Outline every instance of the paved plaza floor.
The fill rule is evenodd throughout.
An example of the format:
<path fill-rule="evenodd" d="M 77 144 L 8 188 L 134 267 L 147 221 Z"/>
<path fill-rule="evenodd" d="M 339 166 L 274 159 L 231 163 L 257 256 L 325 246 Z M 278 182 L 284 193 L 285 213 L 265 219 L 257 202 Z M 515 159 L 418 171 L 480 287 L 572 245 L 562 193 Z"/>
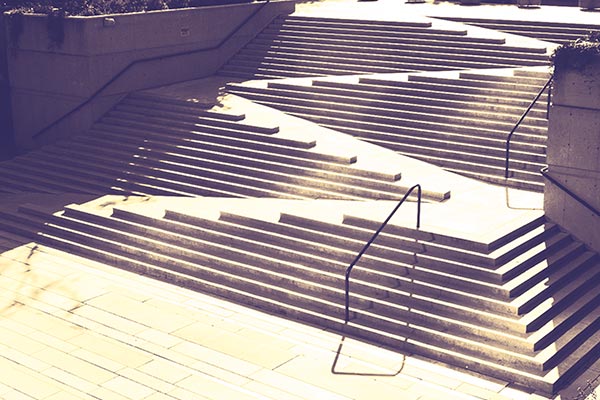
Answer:
<path fill-rule="evenodd" d="M 546 398 L 507 382 L 461 371 L 416 355 L 400 353 L 345 337 L 340 334 L 286 319 L 183 288 L 98 263 L 0 232 L 0 399 L 56 400 L 83 399 L 182 399 L 274 399 L 279 400 L 320 399 L 331 400 L 440 399 L 541 400 Z M 482 16 L 496 15 L 513 18 L 600 23 L 600 14 L 572 8 L 542 6 L 538 9 L 519 9 L 515 6 L 488 5 L 463 7 L 448 2 L 407 4 L 399 0 L 381 0 L 373 2 L 332 0 L 298 4 L 298 12 L 306 14 L 395 18 L 441 15 Z M 600 361 L 555 397 L 562 400 L 590 400 L 599 397 Z"/>

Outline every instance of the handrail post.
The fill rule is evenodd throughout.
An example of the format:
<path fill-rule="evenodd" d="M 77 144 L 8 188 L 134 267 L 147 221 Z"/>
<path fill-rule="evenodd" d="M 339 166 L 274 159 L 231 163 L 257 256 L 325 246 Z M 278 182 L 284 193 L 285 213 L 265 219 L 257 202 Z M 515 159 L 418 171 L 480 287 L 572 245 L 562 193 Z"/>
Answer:
<path fill-rule="evenodd" d="M 406 193 L 389 215 L 363 247 L 345 271 L 345 323 L 347 324 L 350 319 L 350 276 L 353 268 L 371 245 L 387 225 L 388 223 L 400 207 L 412 192 L 417 188 L 417 217 L 416 226 L 418 230 L 420 227 L 421 202 L 422 194 L 422 189 L 420 184 L 414 184 Z"/>
<path fill-rule="evenodd" d="M 505 179 L 508 179 L 509 177 L 509 164 L 510 146 L 510 142 L 512 134 L 512 131 L 506 142 L 505 151 L 506 156 L 505 157 Z"/>
<path fill-rule="evenodd" d="M 549 114 L 550 103 L 551 87 L 552 89 L 551 83 L 553 79 L 553 73 L 551 75 L 543 87 L 538 93 L 512 129 L 508 135 L 506 140 L 505 153 L 505 179 L 509 179 L 509 169 L 510 147 L 510 143 L 513 135 L 523 121 L 537 102 L 545 90 L 549 88 L 548 96 L 547 111 L 547 118 Z"/>
<path fill-rule="evenodd" d="M 548 89 L 547 103 L 546 112 L 546 119 L 549 119 L 550 110 L 551 106 L 552 88 L 552 85 L 550 85 Z"/>
<path fill-rule="evenodd" d="M 346 303 L 345 310 L 345 323 L 349 322 L 350 318 L 349 303 L 350 305 L 350 280 L 349 282 L 351 270 L 349 267 L 346 271 L 345 276 L 345 305 Z"/>
<path fill-rule="evenodd" d="M 422 189 L 420 185 L 416 185 L 417 187 L 417 194 L 418 198 L 417 205 L 417 217 L 416 228 L 419 229 L 420 227 L 421 206 Z"/>

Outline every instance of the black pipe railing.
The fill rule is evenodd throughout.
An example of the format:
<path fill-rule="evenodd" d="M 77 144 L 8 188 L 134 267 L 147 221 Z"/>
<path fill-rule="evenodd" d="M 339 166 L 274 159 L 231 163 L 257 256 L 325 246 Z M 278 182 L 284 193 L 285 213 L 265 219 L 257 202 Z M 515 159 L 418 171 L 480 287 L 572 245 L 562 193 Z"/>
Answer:
<path fill-rule="evenodd" d="M 548 118 L 550 109 L 551 95 L 551 83 L 553 79 L 553 75 L 552 74 L 548 80 L 522 115 L 511 131 L 507 137 L 506 141 L 505 152 L 505 179 L 509 179 L 509 168 L 510 150 L 510 146 L 511 140 L 513 135 L 532 109 L 547 88 L 549 88 L 548 93 L 546 112 L 546 118 Z"/>
<path fill-rule="evenodd" d="M 417 229 L 420 228 L 421 200 L 422 190 L 420 184 L 416 184 L 410 188 L 385 220 L 364 246 L 346 270 L 345 275 L 345 321 L 347 324 L 349 320 L 350 294 L 350 275 L 353 268 L 386 226 L 391 219 L 400 207 L 412 192 L 417 188 L 417 220 L 416 225 Z"/>
<path fill-rule="evenodd" d="M 74 108 L 39 131 L 32 136 L 35 139 L 43 135 L 70 116 L 79 111 L 88 104 L 94 100 L 105 90 L 133 67 L 139 64 L 153 61 L 157 61 L 169 58 L 185 56 L 214 50 L 219 48 L 229 40 L 251 19 L 263 9 L 266 5 L 270 3 L 270 0 L 266 0 L 263 4 L 249 15 L 226 36 L 218 44 L 208 47 L 178 52 L 162 55 L 149 57 L 132 61 L 87 98 L 87 99 Z"/>
<path fill-rule="evenodd" d="M 548 167 L 546 166 L 540 170 L 541 174 L 547 179 L 574 199 L 593 213 L 597 216 L 600 216 L 600 210 L 597 209 L 568 188 L 561 183 L 556 179 L 549 174 Z"/>

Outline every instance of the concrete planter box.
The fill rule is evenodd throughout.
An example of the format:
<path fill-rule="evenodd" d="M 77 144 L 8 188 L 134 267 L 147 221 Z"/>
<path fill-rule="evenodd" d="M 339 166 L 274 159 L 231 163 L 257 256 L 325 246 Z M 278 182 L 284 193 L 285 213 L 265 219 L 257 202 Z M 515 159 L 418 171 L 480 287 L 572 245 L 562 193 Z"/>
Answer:
<path fill-rule="evenodd" d="M 20 148 L 31 148 L 67 135 L 83 131 L 125 94 L 131 91 L 199 78 L 213 74 L 232 56 L 278 15 L 292 13 L 295 7 L 293 1 L 274 1 L 263 7 L 265 2 L 87 17 L 68 17 L 63 20 L 64 41 L 54 44 L 48 36 L 47 17 L 43 15 L 24 15 L 22 34 L 7 41 L 9 82 L 11 91 L 16 142 Z M 55 129 L 41 141 L 33 140 L 32 135 L 55 120 L 86 99 L 119 72 L 136 60 L 214 47 L 218 45 L 246 19 L 253 14 L 251 19 L 221 46 L 212 50 L 175 57 L 169 57 L 141 64 L 137 64 L 100 95 L 98 100 Z"/>
<path fill-rule="evenodd" d="M 460 4 L 463 5 L 479 5 L 481 4 L 481 0 L 460 0 Z"/>
<path fill-rule="evenodd" d="M 589 10 L 597 8 L 600 8 L 600 0 L 579 0 L 578 4 L 581 9 L 584 10 Z"/>
<path fill-rule="evenodd" d="M 553 103 L 566 106 L 600 109 L 600 57 L 594 62 L 581 70 L 571 69 L 558 70 L 555 72 L 553 96 Z"/>
<path fill-rule="evenodd" d="M 563 68 L 555 73 L 552 108 L 550 115 L 547 148 L 547 161 L 550 175 L 593 207 L 600 210 L 600 56 L 598 61 L 580 70 Z M 544 204 L 546 215 L 596 251 L 600 251 L 600 218 L 552 183 L 546 183 Z"/>
<path fill-rule="evenodd" d="M 520 8 L 537 8 L 541 6 L 542 1 L 540 0 L 517 0 L 517 6 Z"/>

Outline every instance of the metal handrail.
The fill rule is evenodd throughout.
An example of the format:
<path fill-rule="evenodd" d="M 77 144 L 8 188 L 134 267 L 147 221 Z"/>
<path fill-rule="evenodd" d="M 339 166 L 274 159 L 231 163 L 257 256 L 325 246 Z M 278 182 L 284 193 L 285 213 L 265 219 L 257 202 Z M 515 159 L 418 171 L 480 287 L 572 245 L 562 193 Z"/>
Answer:
<path fill-rule="evenodd" d="M 540 171 L 543 176 L 554 184 L 570 196 L 589 210 L 598 216 L 600 216 L 600 211 L 583 199 L 569 189 L 549 174 L 548 167 L 546 166 L 541 169 Z"/>
<path fill-rule="evenodd" d="M 416 225 L 417 229 L 420 228 L 421 198 L 422 190 L 420 184 L 416 184 L 409 189 L 390 214 L 364 246 L 346 270 L 345 275 L 345 323 L 349 322 L 350 290 L 350 275 L 353 268 L 367 250 L 379 235 L 400 207 L 416 187 L 418 189 L 417 194 L 418 199 L 417 206 L 417 221 Z"/>
<path fill-rule="evenodd" d="M 545 90 L 550 86 L 550 90 L 548 91 L 547 110 L 547 119 L 550 110 L 551 88 L 550 84 L 553 79 L 553 75 L 551 75 L 548 80 L 522 115 L 511 131 L 507 137 L 506 141 L 505 154 L 505 179 L 509 179 L 509 169 L 510 147 L 510 143 L 513 135 L 523 121 L 527 116 L 533 107 L 537 102 L 542 95 Z"/>
<path fill-rule="evenodd" d="M 177 57 L 214 50 L 219 48 L 235 35 L 246 23 L 262 10 L 266 5 L 270 3 L 270 0 L 266 0 L 260 7 L 255 10 L 248 16 L 217 44 L 209 47 L 198 49 L 184 51 L 163 55 L 144 58 L 132 61 L 111 78 L 84 101 L 74 108 L 42 129 L 31 137 L 35 139 L 45 134 L 49 130 L 67 118 L 80 110 L 95 99 L 100 94 L 134 66 L 142 63 L 170 58 Z"/>

